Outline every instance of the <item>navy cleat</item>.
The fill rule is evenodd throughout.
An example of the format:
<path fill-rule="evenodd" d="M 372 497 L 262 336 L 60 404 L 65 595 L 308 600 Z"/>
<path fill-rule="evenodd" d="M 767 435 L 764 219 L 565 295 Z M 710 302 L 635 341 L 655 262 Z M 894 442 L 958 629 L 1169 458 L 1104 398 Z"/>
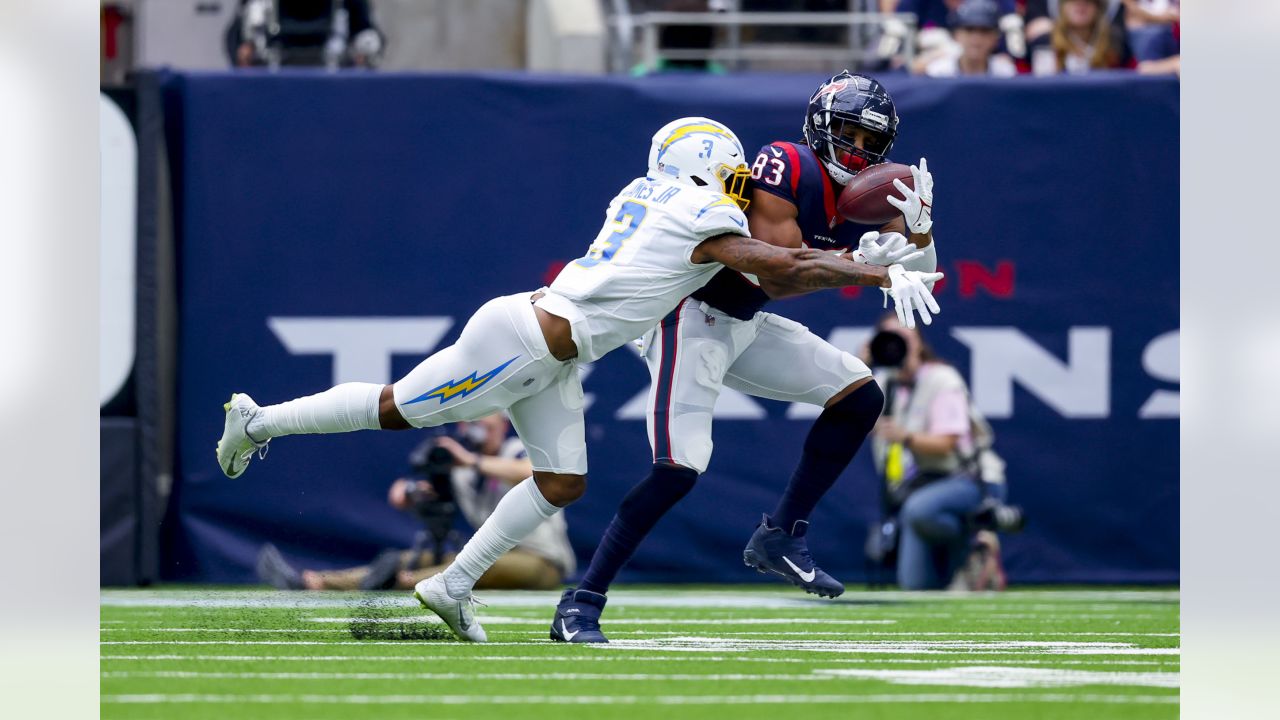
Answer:
<path fill-rule="evenodd" d="M 809 593 L 832 598 L 841 595 L 845 589 L 843 585 L 815 565 L 804 538 L 809 522 L 801 520 L 794 523 L 792 534 L 788 534 L 781 528 L 771 527 L 767 514 L 753 534 L 744 551 L 744 563 L 762 573 L 771 572 L 781 576 Z"/>
<path fill-rule="evenodd" d="M 600 630 L 599 619 L 607 600 L 604 595 L 584 590 L 569 589 L 563 593 L 550 629 L 550 639 L 554 641 L 574 643 L 608 643 L 607 639 Z"/>

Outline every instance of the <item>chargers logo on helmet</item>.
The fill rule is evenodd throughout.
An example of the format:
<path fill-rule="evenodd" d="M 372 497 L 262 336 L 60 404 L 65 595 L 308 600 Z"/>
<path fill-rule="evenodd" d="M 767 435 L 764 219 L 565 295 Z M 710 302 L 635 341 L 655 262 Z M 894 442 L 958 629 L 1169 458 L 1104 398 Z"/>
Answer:
<path fill-rule="evenodd" d="M 684 117 L 667 124 L 654 135 L 649 156 L 649 174 L 655 177 L 664 176 L 688 185 L 705 188 L 728 195 L 744 210 L 750 202 L 745 196 L 750 175 L 742 145 L 734 133 L 725 125 L 704 117 Z"/>

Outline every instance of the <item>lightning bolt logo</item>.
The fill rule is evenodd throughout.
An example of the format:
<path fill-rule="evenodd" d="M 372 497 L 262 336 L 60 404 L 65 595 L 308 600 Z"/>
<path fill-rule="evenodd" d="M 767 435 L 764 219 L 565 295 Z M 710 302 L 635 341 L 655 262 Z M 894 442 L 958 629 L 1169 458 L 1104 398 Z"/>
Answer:
<path fill-rule="evenodd" d="M 465 397 L 482 387 L 499 374 L 519 357 L 518 355 L 482 375 L 476 372 L 460 380 L 450 380 L 430 390 L 415 398 L 401 404 L 405 405 L 412 404 L 436 398 L 443 404 L 457 397 Z"/>

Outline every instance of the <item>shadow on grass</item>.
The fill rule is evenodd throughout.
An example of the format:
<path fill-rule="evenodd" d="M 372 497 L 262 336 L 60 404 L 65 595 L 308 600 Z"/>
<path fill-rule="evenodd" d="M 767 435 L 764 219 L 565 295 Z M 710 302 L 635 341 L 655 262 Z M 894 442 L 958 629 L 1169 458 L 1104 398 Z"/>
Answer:
<path fill-rule="evenodd" d="M 359 640 L 398 641 L 408 642 L 454 640 L 452 633 L 444 624 L 420 621 L 419 616 L 407 616 L 403 614 L 403 608 L 397 608 L 373 601 L 363 601 L 356 607 L 356 614 L 348 621 L 347 628 L 352 638 Z"/>

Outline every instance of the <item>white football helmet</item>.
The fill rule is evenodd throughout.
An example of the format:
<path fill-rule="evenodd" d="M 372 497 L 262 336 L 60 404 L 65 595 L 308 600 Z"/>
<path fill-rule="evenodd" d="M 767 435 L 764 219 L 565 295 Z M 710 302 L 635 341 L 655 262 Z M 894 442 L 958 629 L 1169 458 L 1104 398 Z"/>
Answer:
<path fill-rule="evenodd" d="M 654 135 L 650 152 L 648 174 L 653 177 L 663 177 L 728 195 L 745 211 L 749 203 L 746 193 L 750 174 L 742 145 L 732 131 L 724 125 L 704 117 L 684 117 L 667 124 Z"/>

